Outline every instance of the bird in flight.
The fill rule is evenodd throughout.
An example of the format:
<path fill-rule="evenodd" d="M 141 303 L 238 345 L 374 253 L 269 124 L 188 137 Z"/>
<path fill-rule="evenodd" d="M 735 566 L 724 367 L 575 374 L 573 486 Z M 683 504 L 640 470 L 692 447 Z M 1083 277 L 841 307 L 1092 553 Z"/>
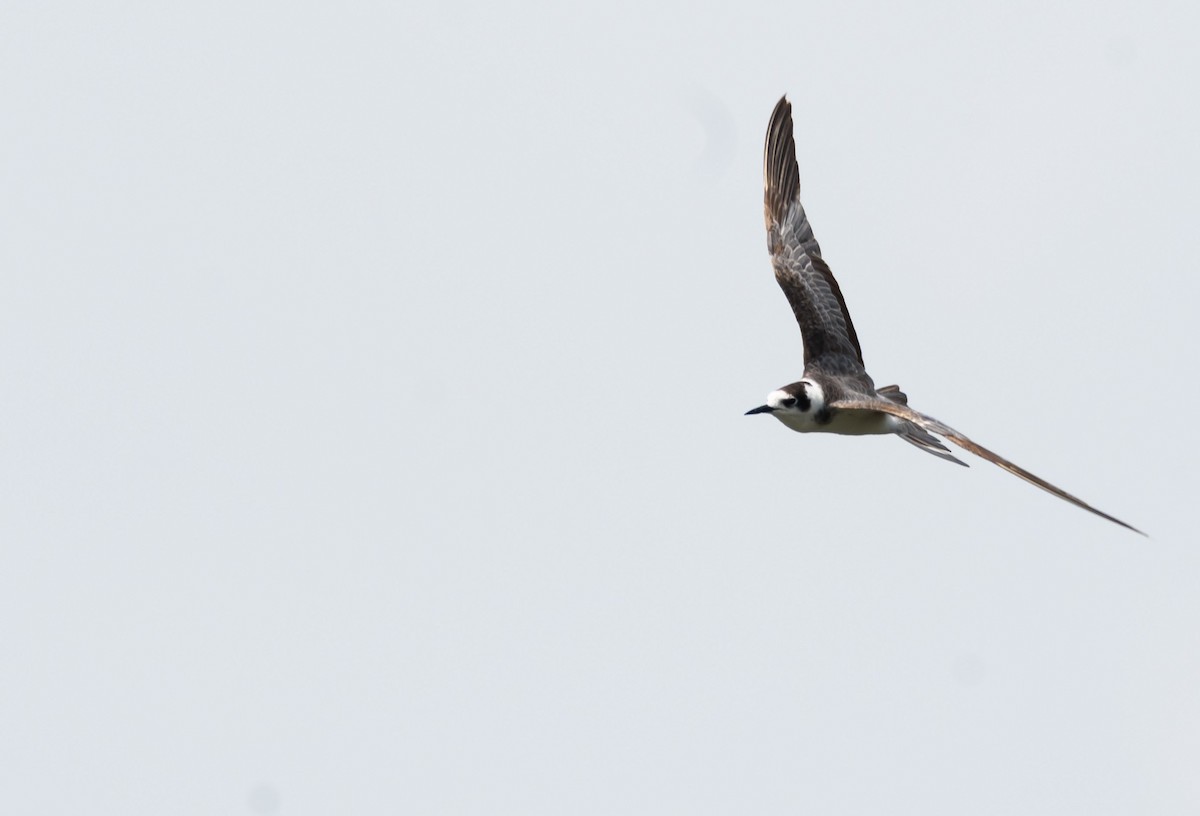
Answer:
<path fill-rule="evenodd" d="M 770 414 L 794 431 L 848 434 L 893 434 L 934 456 L 963 465 L 937 437 L 941 437 L 1064 500 L 1123 527 L 1144 535 L 1140 530 L 1092 506 L 978 444 L 951 427 L 908 406 L 906 396 L 895 384 L 877 389 L 865 369 L 859 341 L 839 286 L 822 255 L 800 200 L 799 173 L 795 155 L 791 106 L 785 95 L 776 105 L 767 131 L 764 161 L 765 191 L 765 216 L 769 249 L 777 281 L 792 308 L 802 334 L 805 366 L 803 378 L 769 393 L 766 404 L 750 410 L 747 414 Z"/>

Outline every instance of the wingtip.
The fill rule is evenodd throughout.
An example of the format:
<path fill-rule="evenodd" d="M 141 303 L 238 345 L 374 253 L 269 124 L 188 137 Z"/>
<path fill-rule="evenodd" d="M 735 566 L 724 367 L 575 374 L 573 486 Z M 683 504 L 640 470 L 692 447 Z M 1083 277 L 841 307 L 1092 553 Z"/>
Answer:
<path fill-rule="evenodd" d="M 1097 510 L 1089 505 L 1085 505 L 1085 508 L 1101 517 L 1148 539 L 1151 537 L 1148 534 L 1140 529 L 1115 517 Z"/>
<path fill-rule="evenodd" d="M 764 176 L 766 213 L 769 222 L 782 223 L 789 207 L 799 193 L 799 170 L 796 162 L 793 130 L 792 107 L 785 93 L 777 103 L 772 113 L 767 131 L 764 148 Z"/>

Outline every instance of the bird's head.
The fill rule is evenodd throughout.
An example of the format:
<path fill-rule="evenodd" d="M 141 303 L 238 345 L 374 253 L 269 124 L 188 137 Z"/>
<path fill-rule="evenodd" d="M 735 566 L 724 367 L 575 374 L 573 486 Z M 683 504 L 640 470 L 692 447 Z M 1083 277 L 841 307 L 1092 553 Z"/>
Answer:
<path fill-rule="evenodd" d="M 786 422 L 787 418 L 800 418 L 814 415 L 824 407 L 824 398 L 822 388 L 811 380 L 804 379 L 775 390 L 768 395 L 766 404 L 750 410 L 745 415 L 765 413 L 773 414 L 782 421 Z"/>

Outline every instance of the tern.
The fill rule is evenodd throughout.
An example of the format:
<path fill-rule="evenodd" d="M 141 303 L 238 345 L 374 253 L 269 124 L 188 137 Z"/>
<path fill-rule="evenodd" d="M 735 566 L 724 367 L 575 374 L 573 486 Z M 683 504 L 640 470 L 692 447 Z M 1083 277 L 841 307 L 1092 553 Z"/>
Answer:
<path fill-rule="evenodd" d="M 964 466 L 937 437 L 943 438 L 1054 495 L 1107 520 L 1145 536 L 1144 532 L 1094 507 L 989 450 L 949 426 L 908 406 L 907 396 L 895 384 L 876 389 L 864 366 L 860 344 L 840 289 L 822 254 L 800 200 L 799 172 L 795 154 L 791 105 L 784 95 L 774 109 L 766 135 L 764 162 L 765 191 L 764 204 L 768 244 L 776 278 L 794 313 L 802 335 L 804 354 L 804 378 L 769 393 L 766 404 L 748 411 L 747 415 L 770 414 L 794 431 L 856 435 L 892 434 L 935 456 Z"/>

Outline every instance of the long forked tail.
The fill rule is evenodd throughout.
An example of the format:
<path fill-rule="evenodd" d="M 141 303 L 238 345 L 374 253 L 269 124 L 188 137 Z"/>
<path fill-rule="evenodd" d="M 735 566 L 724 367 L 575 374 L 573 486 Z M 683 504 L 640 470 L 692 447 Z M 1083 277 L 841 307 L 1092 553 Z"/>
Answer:
<path fill-rule="evenodd" d="M 926 452 L 945 460 L 966 467 L 970 467 L 967 463 L 960 460 L 950 453 L 948 447 L 943 444 L 935 437 L 918 426 L 910 422 L 904 422 L 900 429 L 896 433 L 900 438 Z"/>
<path fill-rule="evenodd" d="M 949 448 L 934 436 L 919 426 L 909 421 L 903 421 L 901 427 L 896 433 L 900 438 L 921 450 L 937 457 L 965 467 L 969 465 L 952 455 Z M 890 385 L 877 389 L 878 395 L 893 403 L 903 406 L 907 406 L 907 395 L 900 390 L 898 385 Z"/>

